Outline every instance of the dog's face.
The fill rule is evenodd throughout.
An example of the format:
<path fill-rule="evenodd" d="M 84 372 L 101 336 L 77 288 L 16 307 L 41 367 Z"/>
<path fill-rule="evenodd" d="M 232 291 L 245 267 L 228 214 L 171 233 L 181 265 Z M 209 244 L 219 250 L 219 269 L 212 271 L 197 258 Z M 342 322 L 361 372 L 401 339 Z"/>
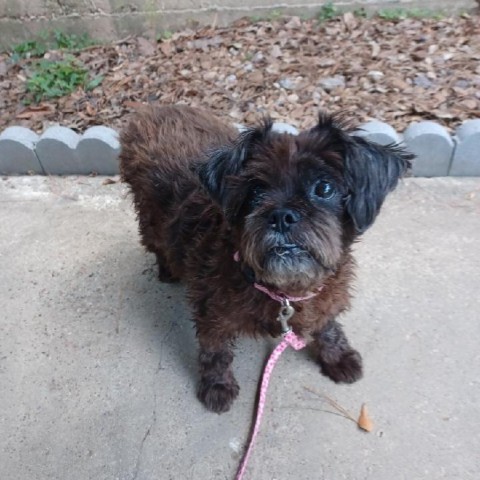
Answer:
<path fill-rule="evenodd" d="M 201 166 L 200 177 L 209 194 L 220 204 L 237 238 L 242 264 L 253 272 L 255 281 L 291 294 L 304 293 L 318 288 L 327 277 L 333 273 L 341 262 L 345 251 L 356 237 L 372 224 L 388 192 L 393 189 L 408 167 L 412 156 L 397 146 L 382 147 L 351 135 L 342 123 L 327 115 L 321 115 L 317 126 L 296 136 L 272 132 L 270 122 L 241 134 L 235 144 L 215 151 L 209 162 Z"/>

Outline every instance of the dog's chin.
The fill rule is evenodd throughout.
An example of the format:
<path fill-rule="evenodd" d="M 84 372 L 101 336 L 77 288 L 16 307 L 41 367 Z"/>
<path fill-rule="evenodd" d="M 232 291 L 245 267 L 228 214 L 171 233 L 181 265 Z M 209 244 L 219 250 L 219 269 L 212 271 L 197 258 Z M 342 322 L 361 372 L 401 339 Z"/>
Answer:
<path fill-rule="evenodd" d="M 261 271 L 255 273 L 257 281 L 290 295 L 300 295 L 315 291 L 321 286 L 326 274 L 326 270 L 305 249 L 293 244 L 286 244 L 270 248 L 264 255 Z"/>

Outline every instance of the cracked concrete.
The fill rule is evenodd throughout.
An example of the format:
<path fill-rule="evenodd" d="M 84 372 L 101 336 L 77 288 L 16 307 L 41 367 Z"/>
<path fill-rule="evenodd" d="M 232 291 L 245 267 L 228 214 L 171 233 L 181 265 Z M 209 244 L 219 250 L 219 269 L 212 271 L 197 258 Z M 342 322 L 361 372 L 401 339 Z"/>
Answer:
<path fill-rule="evenodd" d="M 182 286 L 162 285 L 155 279 L 154 259 L 142 251 L 130 202 L 122 185 L 102 185 L 102 177 L 13 177 L 0 179 L 0 402 L 0 463 L 2 480 L 107 480 L 232 479 L 249 429 L 256 388 L 263 361 L 276 342 L 243 340 L 238 345 L 234 367 L 242 391 L 231 412 L 221 416 L 206 412 L 196 399 L 196 345 Z M 286 351 L 273 375 L 264 420 L 246 477 L 258 480 L 363 480 L 477 480 L 480 469 L 480 393 L 479 316 L 480 254 L 480 178 L 409 179 L 391 196 L 378 220 L 357 248 L 359 267 L 356 297 L 352 311 L 342 319 L 352 344 L 362 352 L 366 366 L 365 378 L 352 386 L 336 385 L 321 376 L 305 352 Z M 307 386 L 327 394 L 355 415 L 365 401 L 376 426 L 371 434 L 360 433 L 352 422 L 328 412 L 329 406 L 303 388 Z"/>
<path fill-rule="evenodd" d="M 134 471 L 133 478 L 132 480 L 136 480 L 138 476 L 140 470 L 141 462 L 144 446 L 144 445 L 152 430 L 155 426 L 157 420 L 156 416 L 157 400 L 156 394 L 154 394 L 154 410 L 152 414 L 152 419 L 151 423 L 148 427 L 142 440 L 139 448 L 139 452 L 137 458 Z"/>

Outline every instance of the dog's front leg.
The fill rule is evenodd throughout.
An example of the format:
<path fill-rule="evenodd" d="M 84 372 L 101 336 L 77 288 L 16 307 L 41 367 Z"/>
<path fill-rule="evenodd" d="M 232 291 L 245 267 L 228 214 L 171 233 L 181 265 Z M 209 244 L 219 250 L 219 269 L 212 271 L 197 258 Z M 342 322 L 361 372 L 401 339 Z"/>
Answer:
<path fill-rule="evenodd" d="M 313 339 L 313 345 L 317 361 L 321 368 L 321 372 L 336 382 L 348 383 L 352 383 L 358 380 L 362 377 L 362 359 L 360 353 L 351 347 L 341 326 L 336 320 L 332 319 L 326 323 L 324 327 L 312 333 Z"/>
<path fill-rule="evenodd" d="M 230 339 L 212 344 L 212 335 L 203 333 L 199 335 L 200 350 L 199 354 L 200 380 L 197 395 L 201 402 L 210 410 L 217 413 L 222 413 L 228 411 L 239 392 L 239 387 L 231 369 L 231 366 L 234 356 L 232 349 L 232 343 Z"/>

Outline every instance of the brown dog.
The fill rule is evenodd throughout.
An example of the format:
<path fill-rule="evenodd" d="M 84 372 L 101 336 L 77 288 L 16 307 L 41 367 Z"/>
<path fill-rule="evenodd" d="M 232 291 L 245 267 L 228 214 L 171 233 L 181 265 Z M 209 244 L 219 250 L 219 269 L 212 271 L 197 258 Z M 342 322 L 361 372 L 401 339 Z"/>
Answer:
<path fill-rule="evenodd" d="M 409 167 L 412 156 L 399 146 L 381 146 L 356 136 L 337 118 L 321 114 L 317 125 L 297 135 L 275 133 L 269 121 L 242 133 L 224 124 L 209 113 L 184 106 L 146 108 L 134 116 L 121 138 L 121 171 L 123 180 L 130 184 L 138 216 L 143 245 L 157 256 L 160 281 L 182 280 L 186 285 L 200 345 L 200 380 L 198 396 L 208 409 L 219 413 L 227 411 L 240 390 L 231 369 L 234 339 L 240 334 L 279 336 L 282 327 L 277 320 L 280 304 L 269 296 L 312 297 L 295 303 L 290 325 L 298 335 L 312 335 L 312 345 L 322 373 L 337 382 L 354 382 L 362 376 L 361 355 L 350 346 L 336 317 L 348 308 L 354 265 L 350 246 L 373 222 L 385 198 Z"/>

